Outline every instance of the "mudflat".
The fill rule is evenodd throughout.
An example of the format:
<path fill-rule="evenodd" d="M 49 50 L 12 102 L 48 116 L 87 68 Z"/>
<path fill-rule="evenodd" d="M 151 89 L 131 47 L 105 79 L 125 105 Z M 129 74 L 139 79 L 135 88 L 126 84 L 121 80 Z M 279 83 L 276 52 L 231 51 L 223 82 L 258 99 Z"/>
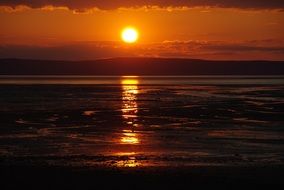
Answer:
<path fill-rule="evenodd" d="M 0 156 L 1 180 L 5 187 L 21 187 L 25 186 L 37 188 L 39 184 L 43 188 L 55 187 L 70 188 L 74 187 L 93 188 L 101 186 L 108 188 L 137 188 L 160 187 L 166 188 L 198 187 L 202 186 L 235 187 L 248 185 L 255 186 L 273 186 L 283 184 L 284 146 L 284 78 L 280 76 L 227 76 L 139 77 L 135 76 L 121 77 L 85 77 L 75 76 L 31 77 L 23 76 L 21 77 L 1 77 L 0 82 Z"/>

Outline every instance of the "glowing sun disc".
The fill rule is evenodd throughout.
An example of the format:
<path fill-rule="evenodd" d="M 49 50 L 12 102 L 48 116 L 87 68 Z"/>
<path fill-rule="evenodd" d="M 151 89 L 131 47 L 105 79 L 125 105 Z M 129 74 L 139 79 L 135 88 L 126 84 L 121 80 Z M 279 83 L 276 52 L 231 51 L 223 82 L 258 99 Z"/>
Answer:
<path fill-rule="evenodd" d="M 138 33 L 136 29 L 134 28 L 133 28 L 130 27 L 126 28 L 122 31 L 121 36 L 122 40 L 127 43 L 133 43 L 137 41 L 138 37 Z"/>

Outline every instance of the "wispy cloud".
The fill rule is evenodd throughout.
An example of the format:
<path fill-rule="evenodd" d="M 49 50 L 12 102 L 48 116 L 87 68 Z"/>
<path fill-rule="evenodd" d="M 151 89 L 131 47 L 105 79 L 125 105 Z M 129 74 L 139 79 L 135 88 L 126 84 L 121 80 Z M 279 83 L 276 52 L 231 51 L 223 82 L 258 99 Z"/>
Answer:
<path fill-rule="evenodd" d="M 141 44 L 133 46 L 129 46 L 118 42 L 89 42 L 75 43 L 66 45 L 48 46 L 40 46 L 12 45 L 0 46 L 0 58 L 14 58 L 45 59 L 68 60 L 87 60 L 103 58 L 120 57 L 172 57 L 193 58 L 206 59 L 239 60 L 259 59 L 274 60 L 284 60 L 284 43 L 278 41 L 276 46 L 273 39 L 268 40 L 252 41 L 240 42 L 236 43 L 231 42 L 211 41 L 166 41 L 161 43 Z"/>
<path fill-rule="evenodd" d="M 8 6 L 15 7 L 19 5 L 25 5 L 34 8 L 44 7 L 46 6 L 67 7 L 74 10 L 82 10 L 96 7 L 104 10 L 121 8 L 122 7 L 138 7 L 145 6 L 168 7 L 190 7 L 201 6 L 218 7 L 254 9 L 282 9 L 283 11 L 284 5 L 284 0 L 248 0 L 244 1 L 228 0 L 182 0 L 177 1 L 177 0 L 125 0 L 108 1 L 104 0 L 79 0 L 81 1 L 75 0 L 43 0 L 1 0 L 0 5 L 4 6 Z"/>

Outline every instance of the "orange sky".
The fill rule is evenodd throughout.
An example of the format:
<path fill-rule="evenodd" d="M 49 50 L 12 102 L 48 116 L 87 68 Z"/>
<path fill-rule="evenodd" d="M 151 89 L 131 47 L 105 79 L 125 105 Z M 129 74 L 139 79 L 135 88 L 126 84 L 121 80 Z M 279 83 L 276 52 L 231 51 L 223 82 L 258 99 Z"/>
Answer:
<path fill-rule="evenodd" d="M 25 53 L 13 55 L 20 58 L 33 58 L 32 50 L 36 47 L 41 50 L 34 58 L 53 59 L 68 59 L 67 55 L 83 47 L 87 50 L 69 59 L 90 59 L 121 56 L 185 57 L 207 59 L 257 59 L 284 60 L 284 12 L 276 9 L 251 9 L 207 7 L 171 7 L 161 8 L 156 6 L 151 7 L 122 8 L 107 10 L 101 10 L 97 8 L 90 8 L 81 12 L 65 7 L 46 6 L 38 8 L 30 8 L 26 6 L 20 6 L 13 8 L 6 6 L 1 6 L 0 11 L 0 57 L 11 57 L 15 52 L 24 48 Z M 129 25 L 135 26 L 139 30 L 140 36 L 139 41 L 134 45 L 126 45 L 121 42 L 120 33 L 123 28 Z M 52 52 L 62 50 L 62 56 L 58 53 L 54 56 Z"/>

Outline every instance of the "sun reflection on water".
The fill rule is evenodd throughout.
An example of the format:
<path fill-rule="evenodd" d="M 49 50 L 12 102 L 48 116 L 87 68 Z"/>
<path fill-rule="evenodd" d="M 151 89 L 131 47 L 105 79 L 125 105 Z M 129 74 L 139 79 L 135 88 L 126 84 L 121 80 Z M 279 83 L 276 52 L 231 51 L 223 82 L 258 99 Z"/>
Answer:
<path fill-rule="evenodd" d="M 140 166 L 140 163 L 136 161 L 136 158 L 135 157 L 131 157 L 127 160 L 122 160 L 117 162 L 116 165 L 118 167 L 136 167 Z"/>
<path fill-rule="evenodd" d="M 137 138 L 137 134 L 130 130 L 123 130 L 124 133 L 122 134 L 124 135 L 121 139 L 121 143 L 126 144 L 137 144 L 139 143 L 139 139 Z"/>
<path fill-rule="evenodd" d="M 140 141 L 138 135 L 135 131 L 135 129 L 138 126 L 137 121 L 138 121 L 137 116 L 138 111 L 137 96 L 139 92 L 138 86 L 139 82 L 137 77 L 131 76 L 127 76 L 129 77 L 123 77 L 121 81 L 122 89 L 122 109 L 121 107 L 123 121 L 125 124 L 125 128 L 122 132 L 122 135 L 120 139 L 120 144 L 129 145 L 136 145 L 140 143 Z M 117 163 L 117 166 L 122 167 L 135 167 L 139 166 L 139 164 L 136 159 L 135 156 L 135 151 L 133 151 L 131 156 L 126 160 L 122 160 Z M 122 152 L 120 152 L 120 154 L 125 154 Z M 131 148 L 129 149 L 133 149 L 133 147 Z M 126 155 L 129 153 L 125 153 Z"/>
<path fill-rule="evenodd" d="M 127 124 L 131 125 L 133 127 L 135 123 L 137 120 L 138 105 L 137 104 L 137 95 L 139 92 L 138 87 L 138 83 L 139 83 L 137 79 L 132 79 L 126 78 L 121 81 L 123 91 L 122 94 L 122 116 L 125 120 Z"/>

